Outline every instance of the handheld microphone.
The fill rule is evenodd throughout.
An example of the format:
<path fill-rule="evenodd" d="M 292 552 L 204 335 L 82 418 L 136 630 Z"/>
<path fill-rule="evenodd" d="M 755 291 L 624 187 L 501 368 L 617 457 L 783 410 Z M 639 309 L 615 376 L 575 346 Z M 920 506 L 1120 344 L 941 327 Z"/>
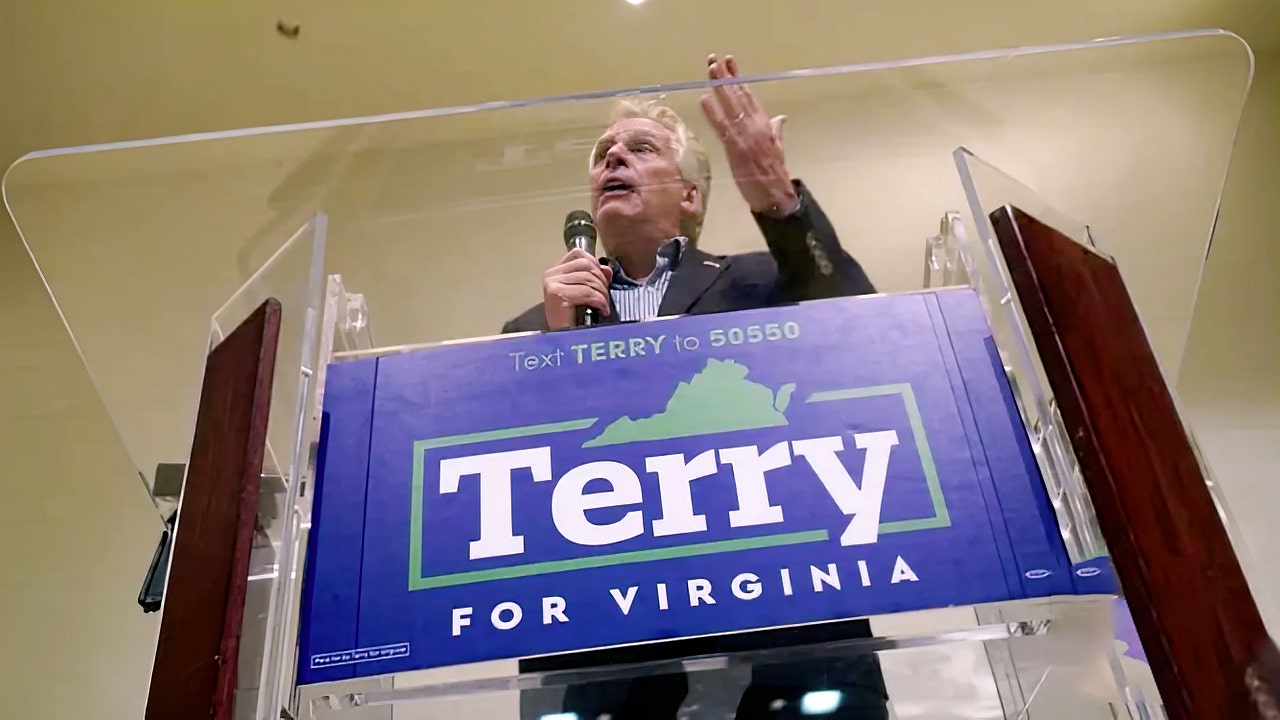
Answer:
<path fill-rule="evenodd" d="M 597 232 L 590 214 L 582 210 L 576 210 L 569 213 L 565 221 L 563 235 L 566 250 L 580 249 L 594 257 L 596 248 Z M 594 308 L 586 307 L 576 308 L 577 326 L 590 326 L 597 325 L 600 320 L 599 311 Z"/>

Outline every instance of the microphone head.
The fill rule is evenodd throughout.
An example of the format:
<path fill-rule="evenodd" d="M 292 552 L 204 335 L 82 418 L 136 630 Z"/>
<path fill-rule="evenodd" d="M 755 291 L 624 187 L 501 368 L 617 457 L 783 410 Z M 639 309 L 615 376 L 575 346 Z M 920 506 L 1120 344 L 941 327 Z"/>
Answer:
<path fill-rule="evenodd" d="M 588 212 L 581 210 L 576 210 L 569 213 L 565 220 L 563 235 L 566 249 L 580 248 L 594 256 L 597 237 L 597 232 L 592 217 Z"/>

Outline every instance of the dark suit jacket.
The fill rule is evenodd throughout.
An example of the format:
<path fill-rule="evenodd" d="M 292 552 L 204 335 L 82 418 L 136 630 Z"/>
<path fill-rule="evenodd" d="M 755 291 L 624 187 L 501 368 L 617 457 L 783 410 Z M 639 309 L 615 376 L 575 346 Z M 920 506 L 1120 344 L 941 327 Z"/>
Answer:
<path fill-rule="evenodd" d="M 688 247 L 681 258 L 661 303 L 658 315 L 705 314 L 768 307 L 815 299 L 874 293 L 875 289 L 858 262 L 843 249 L 832 225 L 803 183 L 795 179 L 794 183 L 801 200 L 800 208 L 789 217 L 778 219 L 756 214 L 755 219 L 764 236 L 769 251 L 727 256 L 711 255 L 692 246 Z M 504 333 L 548 330 L 543 305 L 539 304 L 506 323 L 503 328 Z M 617 312 L 612 312 L 603 322 L 616 322 Z"/>

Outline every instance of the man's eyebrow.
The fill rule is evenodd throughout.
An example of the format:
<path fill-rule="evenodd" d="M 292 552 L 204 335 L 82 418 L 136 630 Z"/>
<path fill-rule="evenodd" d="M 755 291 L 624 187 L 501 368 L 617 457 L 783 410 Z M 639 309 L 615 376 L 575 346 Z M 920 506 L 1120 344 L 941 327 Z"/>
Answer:
<path fill-rule="evenodd" d="M 624 134 L 629 141 L 641 140 L 645 140 L 658 143 L 661 137 L 651 129 L 640 129 L 632 130 Z M 607 147 L 617 142 L 617 137 L 613 132 L 608 132 L 600 137 L 595 143 L 592 149 L 597 150 L 603 146 Z"/>

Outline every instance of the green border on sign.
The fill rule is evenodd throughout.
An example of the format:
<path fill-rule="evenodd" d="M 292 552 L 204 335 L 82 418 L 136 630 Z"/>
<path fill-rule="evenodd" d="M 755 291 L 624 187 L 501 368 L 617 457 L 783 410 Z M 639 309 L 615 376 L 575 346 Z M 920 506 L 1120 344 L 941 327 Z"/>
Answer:
<path fill-rule="evenodd" d="M 951 522 L 942 489 L 937 475 L 936 466 L 928 443 L 918 405 L 911 384 L 899 383 L 859 388 L 839 389 L 813 393 L 807 398 L 806 403 L 846 400 L 897 394 L 902 398 L 915 439 L 934 513 L 933 517 L 881 523 L 878 531 L 882 534 L 949 527 Z"/>
<path fill-rule="evenodd" d="M 419 440 L 414 442 L 409 559 L 409 590 L 413 591 L 583 569 L 781 546 L 829 541 L 828 530 L 794 532 L 562 560 L 535 563 L 426 577 L 422 577 L 422 554 L 425 451 L 432 449 L 573 431 L 590 428 L 599 418 L 584 419 Z M 916 442 L 934 512 L 933 517 L 881 523 L 879 532 L 885 534 L 948 527 L 951 523 L 913 390 L 908 383 L 833 390 L 812 393 L 805 402 L 836 401 L 897 394 L 902 398 Z"/>

